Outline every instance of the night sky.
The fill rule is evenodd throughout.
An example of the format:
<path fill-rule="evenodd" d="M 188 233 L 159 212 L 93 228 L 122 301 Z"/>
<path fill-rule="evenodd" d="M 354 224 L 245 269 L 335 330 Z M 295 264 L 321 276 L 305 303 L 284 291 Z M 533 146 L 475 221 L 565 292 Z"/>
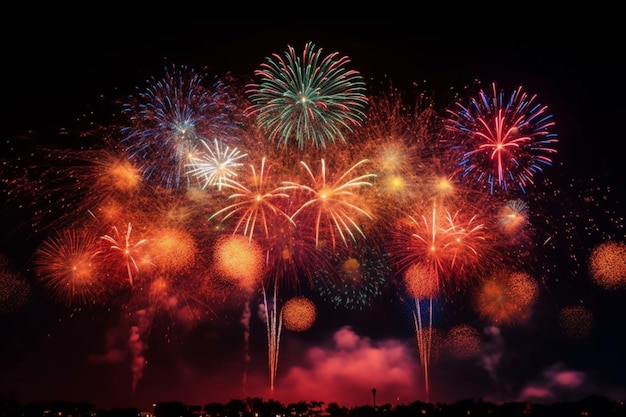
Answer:
<path fill-rule="evenodd" d="M 326 20 L 315 25 L 282 20 L 200 22 L 200 17 L 175 20 L 163 9 L 161 20 L 113 17 L 104 23 L 66 18 L 26 20 L 20 30 L 3 33 L 5 74 L 0 96 L 3 118 L 2 185 L 3 211 L 0 310 L 0 400 L 13 396 L 20 402 L 61 400 L 90 402 L 99 407 L 148 407 L 156 401 L 178 401 L 198 405 L 248 397 L 273 398 L 285 404 L 302 400 L 353 406 L 371 404 L 373 386 L 377 388 L 376 403 L 447 402 L 470 398 L 497 402 L 516 401 L 554 402 L 600 395 L 619 401 L 626 399 L 624 284 L 626 269 L 620 256 L 609 258 L 610 270 L 619 276 L 615 285 L 603 286 L 591 277 L 589 258 L 600 244 L 609 243 L 624 255 L 624 159 L 621 150 L 624 83 L 619 80 L 626 69 L 612 32 L 576 35 L 573 28 L 557 35 L 506 36 L 456 25 L 450 33 L 421 30 L 393 21 Z M 57 144 L 80 150 L 80 134 L 119 115 L 119 106 L 154 78 L 159 79 L 172 64 L 193 68 L 222 77 L 228 73 L 253 78 L 254 71 L 272 54 L 283 55 L 289 45 L 300 51 L 309 40 L 325 52 L 349 57 L 348 67 L 359 72 L 369 87 L 390 82 L 401 91 L 436 91 L 439 102 L 479 80 L 485 91 L 493 81 L 508 94 L 520 86 L 554 115 L 558 143 L 552 165 L 544 169 L 528 192 L 533 244 L 527 248 L 526 272 L 537 284 L 537 296 L 522 318 L 512 323 L 493 323 L 476 313 L 469 295 L 462 291 L 433 304 L 433 325 L 438 331 L 429 365 L 428 395 L 425 386 L 410 299 L 398 297 L 397 277 L 382 273 L 386 281 L 394 282 L 362 308 L 342 308 L 314 297 L 310 289 L 283 289 L 282 302 L 290 291 L 303 291 L 316 300 L 317 316 L 312 326 L 304 331 L 282 330 L 275 391 L 269 391 L 268 338 L 259 305 L 260 291 L 253 291 L 246 316 L 246 296 L 239 292 L 197 302 L 203 296 L 200 289 L 185 287 L 186 293 L 172 295 L 170 304 L 142 316 L 137 305 L 125 302 L 126 293 L 100 306 L 75 307 L 52 300 L 33 268 L 34 253 L 44 239 L 63 227 L 53 221 L 67 215 L 64 204 L 49 201 L 50 213 L 33 216 L 26 207 L 45 205 L 41 187 L 13 187 L 21 176 L 55 160 L 40 150 Z M 179 275 L 203 275 L 211 255 L 204 255 Z M 371 261 L 370 278 L 384 270 Z"/>

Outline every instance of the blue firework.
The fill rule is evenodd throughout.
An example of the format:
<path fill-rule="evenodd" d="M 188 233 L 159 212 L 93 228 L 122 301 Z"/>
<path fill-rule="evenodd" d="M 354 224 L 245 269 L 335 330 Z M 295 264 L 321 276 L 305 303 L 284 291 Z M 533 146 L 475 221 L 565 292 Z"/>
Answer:
<path fill-rule="evenodd" d="M 522 192 L 526 193 L 527 187 L 534 184 L 534 177 L 546 167 L 552 165 L 551 157 L 556 151 L 557 135 L 551 131 L 555 124 L 546 106 L 537 103 L 537 96 L 527 94 L 520 86 L 508 97 L 492 83 L 490 93 L 480 89 L 477 97 L 471 98 L 467 106 L 457 102 L 452 110 L 448 108 L 447 129 L 455 134 L 459 134 L 460 146 L 463 150 L 460 163 L 464 177 L 486 184 L 492 194 L 497 188 L 507 192 L 514 183 Z"/>
<path fill-rule="evenodd" d="M 186 167 L 202 140 L 208 138 L 229 142 L 236 139 L 238 122 L 237 105 L 228 85 L 216 76 L 208 86 L 208 76 L 185 66 L 178 67 L 174 66 L 165 70 L 165 75 L 162 79 L 151 78 L 146 88 L 140 90 L 123 105 L 122 113 L 127 117 L 127 124 L 121 130 L 123 142 L 130 154 L 130 158 L 136 161 L 146 179 L 166 188 L 188 187 L 190 179 L 186 172 Z"/>

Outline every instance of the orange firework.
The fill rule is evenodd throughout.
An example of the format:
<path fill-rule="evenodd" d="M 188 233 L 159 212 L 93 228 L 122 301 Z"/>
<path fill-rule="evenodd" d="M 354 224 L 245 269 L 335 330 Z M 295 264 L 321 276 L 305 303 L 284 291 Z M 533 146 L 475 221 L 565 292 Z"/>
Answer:
<path fill-rule="evenodd" d="M 373 186 L 367 190 L 374 205 L 378 211 L 392 214 L 396 216 L 406 212 L 415 200 L 422 198 L 423 187 L 423 176 L 418 175 L 416 168 L 422 165 L 424 161 L 420 158 L 424 145 L 424 141 L 420 140 L 420 124 L 415 122 L 413 110 L 406 105 L 403 94 L 389 85 L 389 89 L 380 96 L 372 97 L 367 119 L 363 128 L 357 136 L 362 139 L 356 147 L 362 155 L 370 160 L 376 171 L 376 178 L 372 179 Z"/>
<path fill-rule="evenodd" d="M 0 313 L 9 313 L 17 311 L 28 302 L 31 292 L 31 288 L 28 282 L 12 271 L 8 267 L 7 260 L 4 255 L 0 255 Z"/>
<path fill-rule="evenodd" d="M 510 273 L 507 282 L 508 291 L 516 300 L 517 304 L 520 309 L 526 309 L 532 306 L 537 299 L 539 292 L 539 287 L 537 283 L 534 279 L 524 272 L 515 271 Z"/>
<path fill-rule="evenodd" d="M 344 172 L 335 176 L 328 174 L 325 159 L 321 159 L 321 167 L 320 174 L 316 176 L 311 169 L 305 162 L 301 161 L 301 165 L 305 170 L 310 185 L 288 181 L 284 181 L 284 190 L 289 190 L 297 192 L 296 199 L 303 197 L 304 201 L 290 217 L 300 226 L 313 224 L 316 244 L 319 247 L 324 239 L 328 239 L 334 249 L 339 238 L 348 247 L 348 240 L 356 241 L 358 235 L 365 239 L 365 235 L 360 225 L 360 218 L 372 219 L 372 215 L 360 206 L 363 198 L 358 194 L 359 188 L 371 186 L 370 180 L 376 175 L 371 173 L 355 176 L 356 170 L 369 161 L 360 160 Z"/>
<path fill-rule="evenodd" d="M 525 321 L 529 316 L 530 312 L 530 308 L 536 299 L 538 292 L 538 285 L 526 274 L 515 271 L 511 272 L 503 269 L 500 269 L 484 280 L 479 286 L 475 294 L 475 302 L 476 308 L 481 317 L 488 320 L 493 324 L 510 325 Z"/>
<path fill-rule="evenodd" d="M 573 305 L 561 308 L 558 317 L 559 325 L 561 332 L 566 338 L 571 339 L 578 340 L 586 338 L 590 334 L 593 324 L 593 314 L 589 309 L 581 305 Z"/>
<path fill-rule="evenodd" d="M 604 242 L 594 248 L 589 258 L 589 270 L 592 280 L 598 285 L 608 290 L 612 290 L 623 287 L 626 283 L 626 245 L 620 242 Z"/>
<path fill-rule="evenodd" d="M 437 294 L 457 291 L 462 281 L 470 278 L 482 259 L 486 245 L 486 236 L 483 225 L 476 221 L 476 216 L 465 216 L 459 211 L 453 213 L 445 209 L 444 200 L 451 195 L 452 188 L 449 180 L 437 181 L 434 189 L 437 198 L 431 201 L 432 207 L 419 217 L 408 216 L 399 220 L 393 231 L 394 238 L 391 243 L 391 256 L 399 270 L 404 276 L 408 292 L 414 295 L 424 295 L 429 299 L 428 314 L 429 325 L 424 327 L 421 310 L 420 299 L 415 297 L 414 321 L 418 338 L 418 348 L 425 377 L 426 397 L 429 396 L 428 366 L 430 361 L 431 344 L 432 338 L 419 338 L 425 328 L 432 328 L 433 308 L 433 299 Z"/>
<path fill-rule="evenodd" d="M 460 358 L 469 358 L 479 353 L 481 344 L 480 335 L 477 329 L 465 324 L 457 325 L 448 331 L 446 338 L 446 346 L 453 356 Z"/>
<path fill-rule="evenodd" d="M 306 297 L 299 296 L 289 299 L 284 305 L 282 311 L 282 316 L 283 326 L 288 330 L 299 332 L 307 330 L 314 324 L 317 315 L 315 304 Z"/>
<path fill-rule="evenodd" d="M 429 401 L 429 366 L 432 358 L 433 350 L 433 342 L 436 338 L 434 332 L 432 319 L 433 317 L 433 300 L 439 292 L 439 286 L 437 272 L 432 267 L 432 265 L 425 265 L 417 263 L 409 267 L 404 274 L 404 284 L 407 291 L 414 300 L 415 304 L 415 309 L 413 315 L 416 333 L 417 346 L 424 377 L 425 387 L 426 401 Z M 421 299 L 428 299 L 428 304 L 427 308 L 429 324 L 425 327 L 423 323 Z"/>
<path fill-rule="evenodd" d="M 432 327 L 432 321 L 427 327 L 423 327 L 418 321 L 417 317 L 415 315 L 416 325 L 416 341 L 421 365 L 424 378 L 426 402 L 429 402 L 430 386 L 430 376 L 429 378 L 430 363 L 432 359 L 437 357 L 441 352 L 441 348 L 444 339 L 441 330 Z M 416 309 L 419 313 L 419 304 Z M 432 302 L 431 304 L 431 311 L 432 309 Z"/>
<path fill-rule="evenodd" d="M 184 230 L 173 228 L 164 228 L 157 231 L 149 241 L 147 249 L 148 255 L 154 264 L 163 271 L 170 272 L 177 272 L 188 266 L 192 265 L 198 250 L 194 239 L 189 233 Z"/>
<path fill-rule="evenodd" d="M 280 217 L 292 221 L 286 213 L 277 205 L 279 201 L 287 199 L 288 195 L 284 193 L 270 181 L 271 164 L 266 164 L 266 158 L 262 158 L 260 169 L 257 171 L 253 165 L 249 165 L 252 173 L 249 186 L 243 182 L 238 182 L 228 179 L 224 180 L 224 187 L 233 193 L 228 198 L 234 202 L 214 213 L 209 219 L 210 220 L 218 216 L 223 216 L 222 222 L 232 217 L 237 220 L 233 230 L 234 234 L 241 230 L 244 236 L 248 236 L 251 241 L 256 229 L 260 228 L 265 238 L 270 237 L 270 229 L 276 222 L 276 218 Z"/>
<path fill-rule="evenodd" d="M 76 304 L 87 305 L 99 300 L 105 290 L 99 276 L 96 260 L 98 249 L 96 237 L 82 230 L 65 229 L 46 239 L 36 251 L 34 264 L 38 279 L 51 293 L 55 299 L 65 302 L 68 306 Z"/>
<path fill-rule="evenodd" d="M 112 191 L 116 190 L 123 193 L 133 193 L 137 191 L 142 183 L 142 178 L 141 173 L 138 168 L 131 163 L 125 156 L 120 156 L 104 152 L 95 166 L 97 172 L 93 174 L 99 178 L 98 184 L 96 185 L 99 189 L 106 186 Z"/>
<path fill-rule="evenodd" d="M 404 274 L 404 283 L 408 293 L 410 294 L 412 298 L 421 299 L 435 298 L 439 291 L 436 272 L 429 265 L 423 265 L 418 263 L 409 267 Z"/>
<path fill-rule="evenodd" d="M 360 264 L 358 260 L 353 257 L 350 257 L 341 264 L 341 269 L 345 274 L 346 276 L 360 278 Z"/>
<path fill-rule="evenodd" d="M 327 247 L 320 247 L 314 236 L 301 228 L 296 227 L 290 219 L 280 217 L 270 230 L 269 238 L 262 240 L 262 245 L 265 251 L 267 268 L 265 276 L 267 282 L 275 281 L 281 287 L 287 287 L 292 289 L 300 287 L 302 283 L 306 282 L 313 287 L 313 278 L 314 272 L 323 268 L 330 268 L 329 258 L 331 254 Z"/>
<path fill-rule="evenodd" d="M 197 222 L 199 218 L 204 218 L 205 211 L 210 204 L 215 202 L 209 200 L 218 200 L 213 198 L 209 199 L 206 191 L 190 187 L 183 193 L 172 193 L 171 190 L 163 189 L 156 189 L 146 194 L 144 198 L 133 201 L 134 205 L 140 209 L 136 216 L 140 216 L 141 221 L 147 224 L 153 224 L 155 228 L 166 226 L 170 226 L 178 228 L 189 228 L 193 231 L 198 226 Z M 198 194 L 202 193 L 202 197 Z"/>
<path fill-rule="evenodd" d="M 115 223 L 128 216 L 128 210 L 127 206 L 123 203 L 115 199 L 109 199 L 102 202 L 94 208 L 89 210 L 93 216 L 98 219 L 109 224 Z"/>
<path fill-rule="evenodd" d="M 262 249 L 255 241 L 251 241 L 246 237 L 239 235 L 230 235 L 219 238 L 214 247 L 214 259 L 217 270 L 221 275 L 227 279 L 235 281 L 243 288 L 250 290 L 258 283 L 263 271 L 263 253 Z"/>
<path fill-rule="evenodd" d="M 441 329 L 429 326 L 419 329 L 415 334 L 418 344 L 424 347 L 428 347 L 428 353 L 420 356 L 420 360 L 430 362 L 439 358 L 445 349 L 446 341 L 446 335 Z M 423 363 L 424 372 L 428 372 L 428 365 Z"/>
<path fill-rule="evenodd" d="M 450 282 L 454 279 L 469 278 L 473 269 L 478 267 L 486 246 L 486 236 L 483 225 L 477 222 L 476 216 L 463 216 L 460 211 L 452 213 L 443 208 L 438 208 L 434 202 L 431 211 L 419 217 L 409 216 L 398 224 L 394 231 L 396 238 L 392 245 L 392 256 L 402 273 L 414 264 L 424 264 L 433 271 L 433 278 L 440 289 L 457 289 L 459 282 Z"/>
<path fill-rule="evenodd" d="M 498 220 L 501 231 L 508 235 L 513 235 L 518 233 L 528 222 L 528 204 L 521 200 L 517 199 L 506 202 L 506 204 L 501 207 L 498 213 Z"/>

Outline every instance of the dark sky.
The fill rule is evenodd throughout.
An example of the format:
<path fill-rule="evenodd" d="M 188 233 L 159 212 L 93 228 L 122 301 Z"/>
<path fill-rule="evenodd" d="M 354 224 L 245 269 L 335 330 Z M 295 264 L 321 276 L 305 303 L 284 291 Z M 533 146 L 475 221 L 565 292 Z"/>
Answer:
<path fill-rule="evenodd" d="M 70 14 L 30 20 L 3 30 L 4 80 L 0 92 L 6 146 L 22 135 L 50 141 L 60 129 L 73 129 L 87 114 L 108 111 L 103 103 L 124 98 L 172 63 L 248 76 L 272 53 L 282 54 L 289 44 L 299 49 L 309 40 L 329 53 L 337 52 L 350 58 L 350 66 L 369 80 L 390 79 L 401 88 L 424 80 L 442 92 L 480 80 L 484 85 L 494 82 L 509 90 L 521 85 L 554 113 L 559 140 L 558 164 L 549 172 L 569 187 L 562 201 L 543 196 L 534 201 L 541 218 L 551 218 L 550 226 L 561 227 L 557 249 L 535 254 L 536 268 L 543 275 L 540 295 L 528 322 L 515 326 L 490 326 L 475 319 L 461 300 L 449 308 L 435 303 L 435 320 L 448 332 L 456 323 L 471 322 L 480 333 L 481 347 L 467 358 L 443 356 L 431 364 L 431 401 L 466 399 L 556 401 L 598 394 L 622 401 L 626 396 L 626 347 L 619 336 L 624 333 L 623 287 L 608 291 L 590 283 L 585 258 L 596 244 L 609 240 L 624 243 L 622 182 L 624 158 L 619 145 L 624 137 L 621 120 L 625 111 L 621 39 L 609 30 L 585 35 L 580 27 L 543 33 L 544 17 L 526 25 L 501 21 L 502 31 L 453 23 L 449 30 L 426 30 L 392 19 L 319 19 L 302 23 L 297 19 L 249 20 L 194 17 L 195 10 L 186 10 L 179 19 L 163 9 L 160 19 L 133 13 L 74 19 Z M 380 302 L 390 311 L 335 312 L 322 309 L 314 328 L 305 333 L 283 332 L 278 377 L 282 392 L 267 392 L 267 337 L 253 304 L 250 322 L 250 364 L 245 367 L 241 304 L 219 312 L 209 319 L 189 322 L 170 312 L 147 319 L 150 329 L 133 345 L 128 343 L 129 321 L 142 322 L 131 309 L 71 310 L 50 302 L 36 285 L 29 299 L 18 311 L 3 309 L 0 354 L 0 400 L 14 394 L 19 401 L 56 400 L 90 401 L 102 407 L 133 406 L 144 408 L 153 402 L 180 400 L 193 405 L 248 396 L 273 397 L 282 402 L 319 400 L 352 406 L 371 402 L 371 387 L 378 387 L 377 403 L 402 403 L 425 399 L 410 308 L 387 299 Z M 14 234 L 2 241 L 7 257 L 3 278 L 34 279 Z M 129 358 L 134 346 L 148 359 L 131 395 L 133 371 Z M 570 334 L 558 324 L 559 313 L 572 306 L 583 307 L 568 326 Z M 590 311 L 592 329 L 581 336 L 580 332 Z M 11 182 L 14 171 L 4 170 L 3 186 Z M 3 162 L 15 154 L 4 153 Z"/>
<path fill-rule="evenodd" d="M 624 86 L 615 81 L 624 69 L 617 48 L 620 33 L 609 29 L 589 33 L 567 28 L 524 31 L 504 31 L 496 36 L 488 36 L 481 30 L 454 24 L 447 30 L 414 27 L 391 20 L 381 21 L 366 19 L 328 19 L 315 24 L 300 24 L 289 19 L 258 20 L 222 20 L 216 24 L 196 24 L 194 20 L 169 21 L 158 29 L 151 19 L 137 19 L 132 12 L 127 19 L 113 17 L 111 21 L 77 20 L 67 15 L 33 21 L 17 30 L 8 30 L 6 43 L 5 84 L 2 89 L 3 112 L 11 123 L 12 133 L 39 126 L 53 130 L 92 106 L 100 95 L 130 90 L 172 63 L 200 68 L 207 67 L 219 75 L 229 71 L 239 75 L 250 75 L 269 54 L 282 51 L 289 45 L 297 47 L 311 40 L 328 52 L 340 52 L 349 56 L 353 66 L 367 78 L 379 79 L 387 75 L 398 85 L 425 80 L 439 88 L 461 88 L 477 79 L 485 84 L 494 81 L 512 88 L 519 84 L 540 96 L 561 119 L 567 118 L 564 135 L 576 141 L 576 148 L 565 150 L 597 166 L 604 167 L 607 159 L 594 151 L 602 144 L 610 144 L 615 132 L 611 130 L 623 109 L 621 97 Z M 25 36 L 27 27 L 32 28 L 36 36 Z"/>

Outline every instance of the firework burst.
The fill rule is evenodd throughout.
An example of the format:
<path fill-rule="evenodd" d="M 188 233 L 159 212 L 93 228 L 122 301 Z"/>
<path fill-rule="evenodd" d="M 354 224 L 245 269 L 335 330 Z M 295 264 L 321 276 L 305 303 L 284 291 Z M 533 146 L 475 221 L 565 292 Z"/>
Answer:
<path fill-rule="evenodd" d="M 131 157 L 141 168 L 144 177 L 160 186 L 177 189 L 190 186 L 189 178 L 186 173 L 186 167 L 198 148 L 202 139 L 216 137 L 236 141 L 236 108 L 227 85 L 216 78 L 211 86 L 205 87 L 208 76 L 185 66 L 179 67 L 166 68 L 164 77 L 160 79 L 153 78 L 149 80 L 148 86 L 129 98 L 121 113 L 128 117 L 125 126 L 121 128 L 122 140 L 129 152 Z"/>
<path fill-rule="evenodd" d="M 344 172 L 336 176 L 328 175 L 326 167 L 326 161 L 322 158 L 320 174 L 316 176 L 309 165 L 302 161 L 301 165 L 304 169 L 310 182 L 309 184 L 301 184 L 290 181 L 284 181 L 284 189 L 297 192 L 295 199 L 303 199 L 304 201 L 290 217 L 298 223 L 298 228 L 313 224 L 316 246 L 320 245 L 322 240 L 328 239 L 333 247 L 337 246 L 336 241 L 340 238 L 347 247 L 349 240 L 356 242 L 358 234 L 365 239 L 365 235 L 357 219 L 362 217 L 372 220 L 372 215 L 360 206 L 360 196 L 357 191 L 362 187 L 372 186 L 369 180 L 376 176 L 371 173 L 354 176 L 358 168 L 369 161 L 363 160 L 357 162 Z"/>
<path fill-rule="evenodd" d="M 148 240 L 144 238 L 135 240 L 132 234 L 133 228 L 131 223 L 128 223 L 125 233 L 122 235 L 117 227 L 113 226 L 113 234 L 108 234 L 101 236 L 101 240 L 105 248 L 103 252 L 108 261 L 113 262 L 106 262 L 114 268 L 122 264 L 127 276 L 129 284 L 132 286 L 134 282 L 134 275 L 140 272 L 140 266 L 155 265 L 147 258 L 144 247 Z"/>
<path fill-rule="evenodd" d="M 188 161 L 186 175 L 196 178 L 202 184 L 202 188 L 206 188 L 212 186 L 221 191 L 227 179 L 236 178 L 238 169 L 244 164 L 240 160 L 248 155 L 235 148 L 231 148 L 215 138 L 211 146 L 207 141 L 202 139 L 198 141 L 203 145 L 203 151 L 199 150 L 195 153 L 191 154 Z"/>
<path fill-rule="evenodd" d="M 249 186 L 235 181 L 226 181 L 225 185 L 231 193 L 227 199 L 234 202 L 219 210 L 209 217 L 209 221 L 222 215 L 222 222 L 232 217 L 237 218 L 233 233 L 237 233 L 241 228 L 244 236 L 248 236 L 251 241 L 256 228 L 261 227 L 263 234 L 263 238 L 269 238 L 271 229 L 277 222 L 276 216 L 285 218 L 295 225 L 287 213 L 280 208 L 280 201 L 289 198 L 288 194 L 284 193 L 280 187 L 275 187 L 270 176 L 272 164 L 267 162 L 264 157 L 258 170 L 250 164 L 251 174 Z"/>
<path fill-rule="evenodd" d="M 518 271 L 511 271 L 504 269 L 498 269 L 482 281 L 475 293 L 475 306 L 480 316 L 491 324 L 508 326 L 521 323 L 527 320 L 530 314 L 530 309 L 536 300 L 539 289 L 538 284 L 526 274 Z"/>
<path fill-rule="evenodd" d="M 388 254 L 377 250 L 365 243 L 356 247 L 340 251 L 330 257 L 329 262 L 332 267 L 331 269 L 319 267 L 314 271 L 315 283 L 314 287 L 323 299 L 329 302 L 336 308 L 342 308 L 354 310 L 361 310 L 372 307 L 375 299 L 382 294 L 382 290 L 387 282 L 389 272 L 388 263 Z"/>
<path fill-rule="evenodd" d="M 56 300 L 63 302 L 68 306 L 79 305 L 88 305 L 101 300 L 105 287 L 100 275 L 98 260 L 99 249 L 97 237 L 84 230 L 64 229 L 49 237 L 42 243 L 35 253 L 34 265 L 40 283 L 44 285 Z"/>
<path fill-rule="evenodd" d="M 446 128 L 454 134 L 460 134 L 463 145 L 466 149 L 460 163 L 463 168 L 463 176 L 487 184 L 492 194 L 496 188 L 507 192 L 511 184 L 516 184 L 523 192 L 534 183 L 535 174 L 543 172 L 544 167 L 552 165 L 551 157 L 557 150 L 553 147 L 557 142 L 556 134 L 551 131 L 555 124 L 551 115 L 547 111 L 547 107 L 537 103 L 537 95 L 529 96 L 520 86 L 507 99 L 502 91 L 498 91 L 495 83 L 491 83 L 491 92 L 480 90 L 477 98 L 472 98 L 467 106 L 457 102 L 455 108 L 448 110 L 449 117 L 446 122 Z"/>
<path fill-rule="evenodd" d="M 307 143 L 325 149 L 327 142 L 333 143 L 337 141 L 346 142 L 345 134 L 361 124 L 365 117 L 364 111 L 368 102 L 364 80 L 358 72 L 346 69 L 349 59 L 336 53 L 324 56 L 322 49 L 317 49 L 313 43 L 309 42 L 305 46 L 301 57 L 297 55 L 296 50 L 289 46 L 284 58 L 275 53 L 254 73 L 262 80 L 257 84 L 249 84 L 247 90 L 252 104 L 246 111 L 249 116 L 253 116 L 271 141 L 280 146 L 295 141 L 302 150 Z"/>
<path fill-rule="evenodd" d="M 465 216 L 459 211 L 451 212 L 443 207 L 438 207 L 434 203 L 430 211 L 418 218 L 410 216 L 399 224 L 395 232 L 396 240 L 392 244 L 392 257 L 401 272 L 416 264 L 426 264 L 435 273 L 430 275 L 437 280 L 436 287 L 446 290 L 456 290 L 461 282 L 456 280 L 464 277 L 469 278 L 473 269 L 479 266 L 479 262 L 484 255 L 487 243 L 487 237 L 484 224 L 478 222 L 477 215 Z"/>

